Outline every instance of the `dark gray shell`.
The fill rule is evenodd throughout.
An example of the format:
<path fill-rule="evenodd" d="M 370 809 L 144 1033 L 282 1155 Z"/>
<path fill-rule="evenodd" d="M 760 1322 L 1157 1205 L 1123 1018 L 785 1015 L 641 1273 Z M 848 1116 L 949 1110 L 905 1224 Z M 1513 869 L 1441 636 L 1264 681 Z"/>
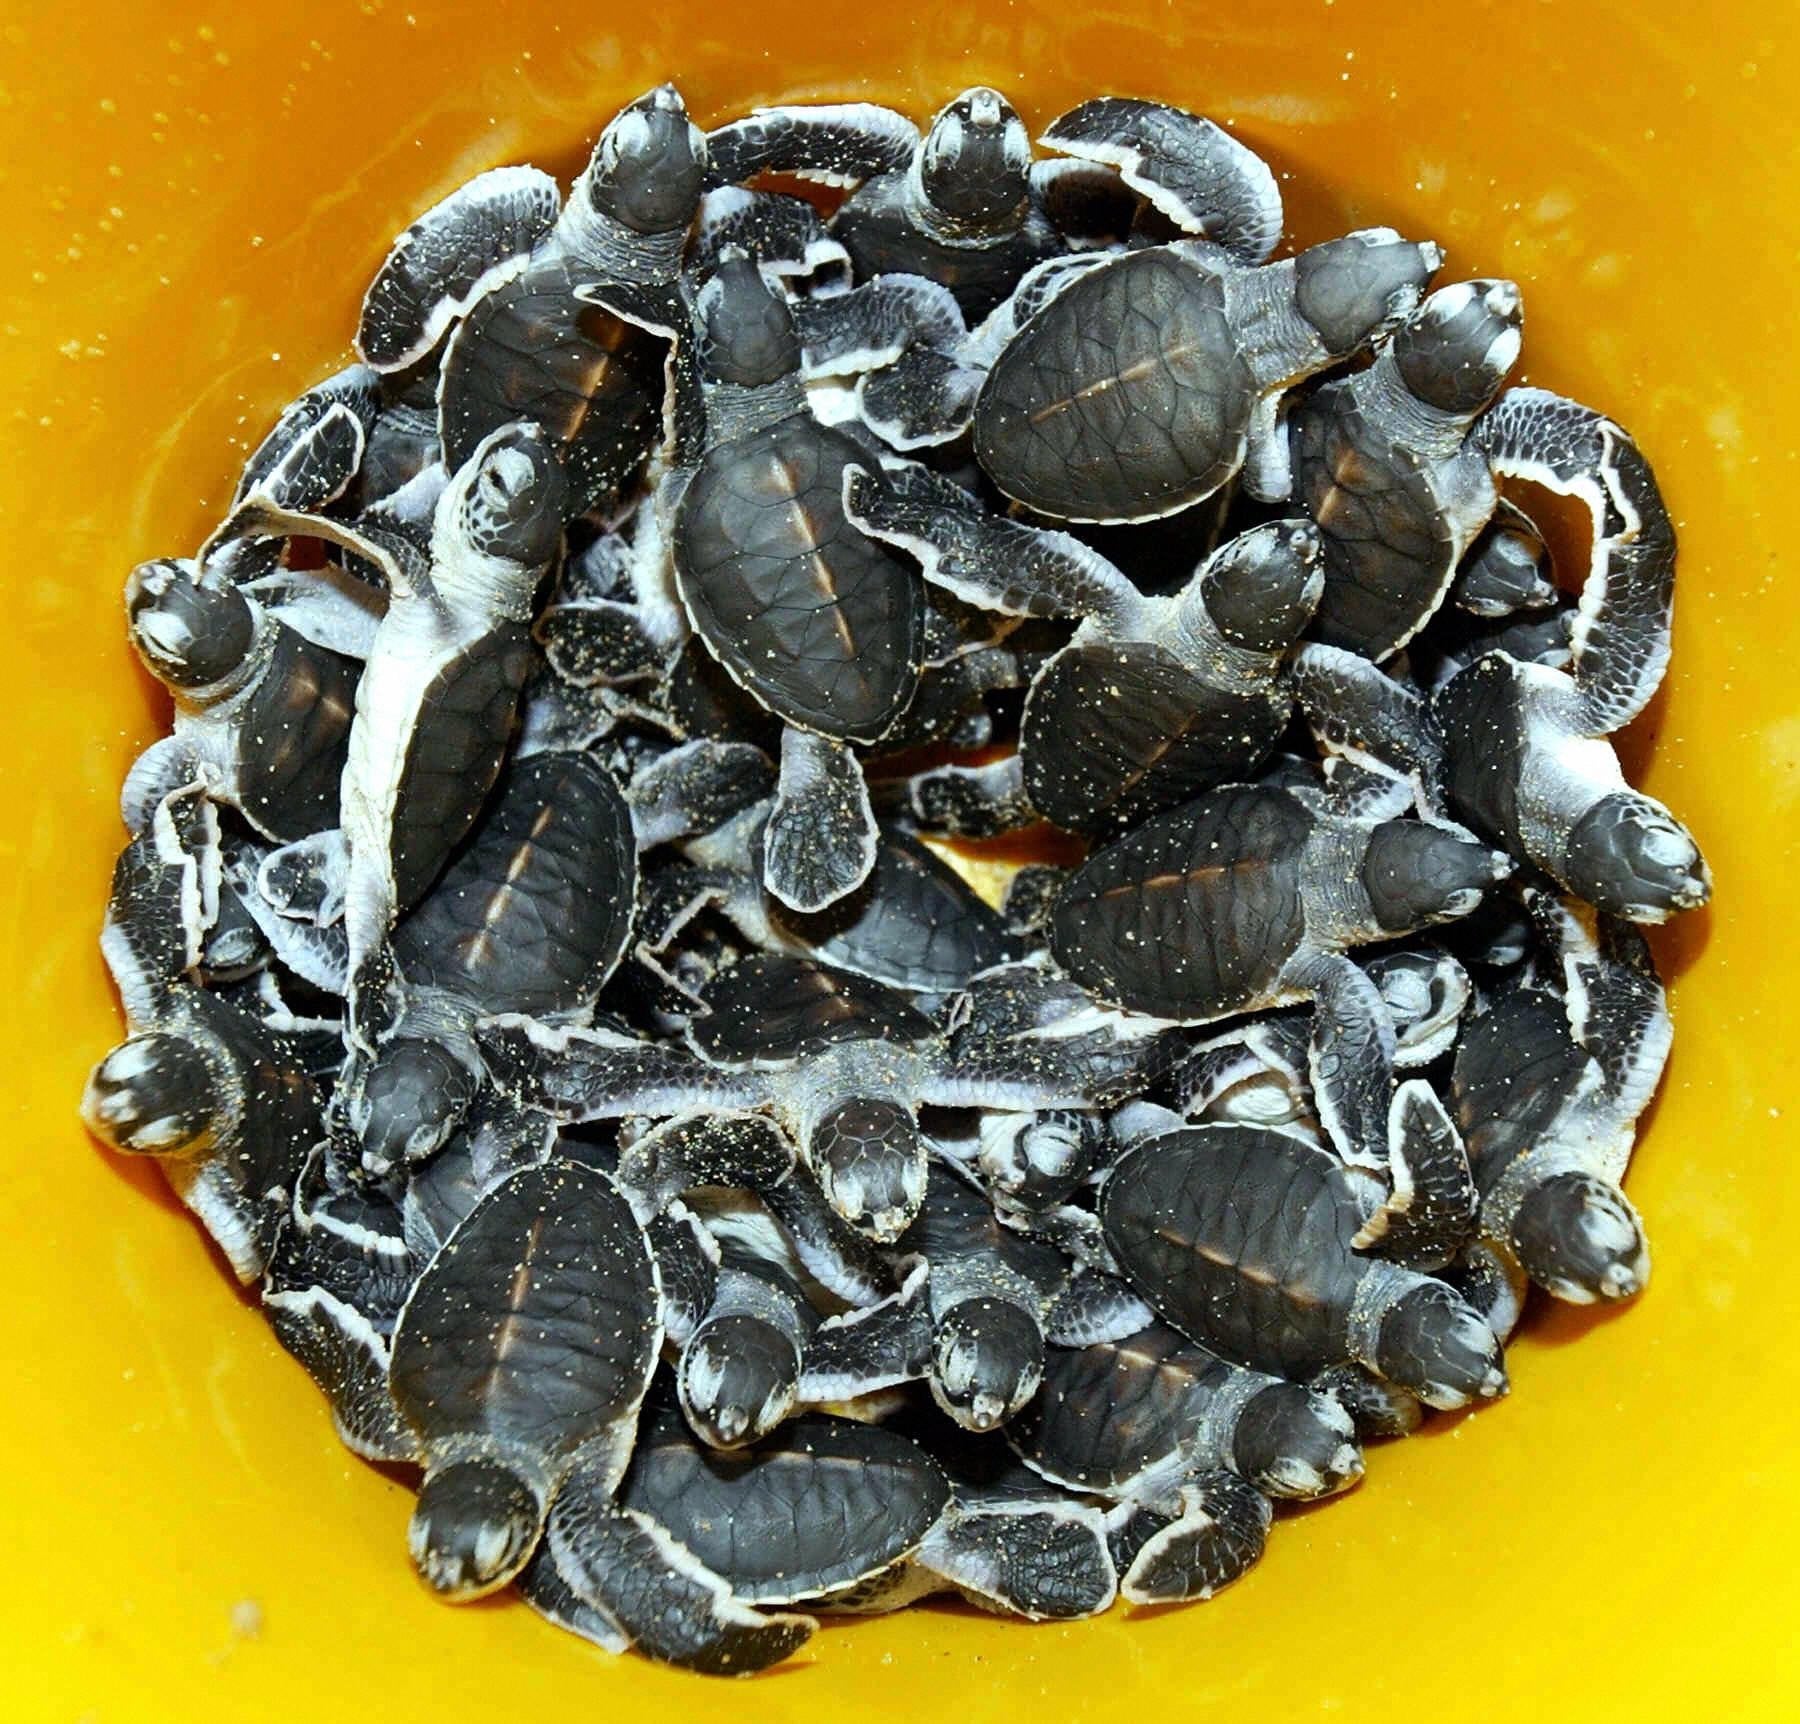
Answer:
<path fill-rule="evenodd" d="M 401 1313 L 393 1345 L 390 1383 L 403 1415 L 426 1444 L 461 1434 L 499 1438 L 546 1457 L 565 1457 L 590 1438 L 614 1431 L 634 1414 L 648 1383 L 660 1340 L 656 1276 L 648 1245 L 626 1201 L 604 1175 L 567 1163 L 551 1163 L 518 1171 L 487 1194 L 434 1258 Z"/>
<path fill-rule="evenodd" d="M 784 955 L 755 955 L 726 972 L 705 990 L 706 1013 L 695 1017 L 688 1030 L 691 1043 L 704 1058 L 722 1064 L 784 1063 L 807 1057 L 838 1043 L 876 1041 L 919 1043 L 935 1037 L 936 1027 L 902 996 L 874 981 L 812 961 Z"/>
<path fill-rule="evenodd" d="M 1527 716 L 1522 709 L 1519 666 L 1504 656 L 1491 653 L 1451 679 L 1436 695 L 1432 710 L 1444 743 L 1445 787 L 1453 812 L 1481 835 L 1519 856 L 1526 855 L 1519 800 L 1524 759 L 1530 745 Z"/>
<path fill-rule="evenodd" d="M 358 661 L 308 641 L 287 626 L 276 626 L 272 654 L 243 707 L 234 715 L 236 797 L 246 816 L 262 831 L 281 842 L 301 838 L 338 824 L 338 795 L 362 665 Z"/>
<path fill-rule="evenodd" d="M 654 1519 L 748 1603 L 779 1605 L 844 1587 L 905 1557 L 940 1519 L 950 1501 L 950 1487 L 940 1467 L 910 1439 L 876 1426 L 820 1416 L 801 1416 L 750 1450 L 725 1454 L 699 1446 L 675 1415 L 661 1413 L 645 1422 L 620 1501 Z"/>
<path fill-rule="evenodd" d="M 491 1012 L 516 1012 L 542 1017 L 572 1010 L 591 1000 L 617 963 L 631 932 L 635 893 L 636 851 L 629 811 L 609 775 L 586 755 L 541 754 L 512 765 L 473 841 L 462 849 L 437 886 L 394 935 L 394 955 L 409 985 L 441 989 Z"/>
<path fill-rule="evenodd" d="M 1100 1212 L 1106 1240 L 1133 1286 L 1175 1327 L 1228 1360 L 1302 1381 L 1348 1357 L 1347 1326 L 1362 1264 L 1351 1253 L 1363 1216 L 1349 1179 L 1329 1156 L 1288 1135 L 1252 1127 L 1220 1125 L 1163 1133 L 1122 1156 L 1102 1193 Z"/>
<path fill-rule="evenodd" d="M 822 960 L 910 991 L 940 993 L 965 985 L 972 975 L 1018 956 L 1017 944 L 996 912 L 927 848 L 901 833 L 883 833 L 872 874 L 866 884 L 821 913 L 800 916 L 771 899 L 767 910 L 783 929 L 810 945 Z"/>
<path fill-rule="evenodd" d="M 521 692 L 537 656 L 526 625 L 506 621 L 444 663 L 424 691 L 402 769 L 396 804 L 400 812 L 392 837 L 392 866 L 397 901 L 402 907 L 416 901 L 433 882 L 451 850 L 468 834 L 502 766 Z"/>
<path fill-rule="evenodd" d="M 1062 520 L 1126 521 L 1171 513 L 1211 495 L 1240 468 L 1257 392 L 1227 317 L 1222 283 L 1172 251 L 1150 248 L 1094 270 L 1064 290 L 1030 321 L 995 363 L 978 401 L 974 422 L 975 449 L 982 466 L 1004 493 L 1040 513 Z"/>
<path fill-rule="evenodd" d="M 950 289 L 971 329 L 996 309 L 1030 267 L 1063 249 L 1055 230 L 1034 206 L 1011 232 L 982 234 L 977 242 L 955 243 L 925 230 L 909 215 L 906 172 L 869 179 L 848 197 L 832 219 L 831 232 L 847 249 L 860 280 L 895 272 L 922 275 Z"/>
<path fill-rule="evenodd" d="M 597 306 L 575 299 L 575 289 L 599 280 L 578 265 L 552 255 L 533 262 L 520 276 L 481 299 L 455 331 L 446 351 L 440 395 L 440 420 L 446 468 L 456 472 L 487 435 L 514 421 L 536 423 L 561 447 L 568 470 L 570 513 L 613 508 L 650 453 L 662 428 L 665 343 Z"/>
<path fill-rule="evenodd" d="M 1069 974 L 1100 997 L 1137 1011 L 1173 1019 L 1214 1017 L 1263 998 L 1305 934 L 1297 862 L 1314 820 L 1297 798 L 1281 790 L 1231 785 L 1154 820 L 1089 859 L 1064 886 L 1051 921 L 1051 952 Z"/>
<path fill-rule="evenodd" d="M 1069 646 L 1050 660 L 1032 682 L 1021 727 L 1024 783 L 1033 805 L 1046 818 L 1068 829 L 1095 834 L 1129 826 L 1188 800 L 1214 785 L 1248 776 L 1277 740 L 1288 718 L 1288 700 L 1273 690 L 1251 695 L 1219 689 L 1198 678 L 1167 650 L 1151 643 L 1092 641 Z"/>
<path fill-rule="evenodd" d="M 1434 467 L 1401 446 L 1358 408 L 1349 382 L 1323 386 L 1295 409 L 1292 431 L 1295 495 L 1322 530 L 1326 584 L 1310 633 L 1324 642 L 1357 650 L 1406 638 L 1437 602 L 1459 550 L 1439 495 L 1441 489 Z"/>
<path fill-rule="evenodd" d="M 918 677 L 923 609 L 918 577 L 893 554 L 849 525 L 842 507 L 843 470 L 869 458 L 856 442 L 798 413 L 767 429 L 713 446 L 687 487 L 677 513 L 674 543 L 679 587 L 697 628 L 720 661 L 771 710 L 790 722 L 835 738 L 873 741 L 892 725 L 912 696 Z"/>
<path fill-rule="evenodd" d="M 1552 1133 L 1594 1069 L 1592 1059 L 1570 1036 L 1565 1006 L 1556 996 L 1527 987 L 1513 987 L 1494 998 L 1484 1014 L 1464 1024 L 1452 1071 L 1452 1102 L 1479 1190 L 1487 1192 L 1515 1161 Z"/>
<path fill-rule="evenodd" d="M 1106 1495 L 1120 1495 L 1160 1465 L 1174 1462 L 1195 1433 L 1197 1387 L 1229 1373 L 1219 1358 L 1158 1322 L 1120 1341 L 1079 1348 L 1048 1347 L 1040 1393 L 1008 1426 L 1008 1437 L 1022 1458 L 1064 1484 Z"/>

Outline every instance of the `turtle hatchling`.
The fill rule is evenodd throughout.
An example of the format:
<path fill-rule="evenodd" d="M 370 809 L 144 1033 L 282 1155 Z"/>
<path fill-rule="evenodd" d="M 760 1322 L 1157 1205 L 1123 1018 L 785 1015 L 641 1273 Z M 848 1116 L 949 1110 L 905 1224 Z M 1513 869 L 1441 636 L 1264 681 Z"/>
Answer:
<path fill-rule="evenodd" d="M 1381 186 L 1302 187 L 1251 148 L 1253 120 L 1100 90 L 1040 128 L 986 83 L 941 96 L 928 118 L 833 95 L 777 53 L 764 82 L 818 98 L 694 120 L 673 82 L 618 108 L 572 181 L 489 159 L 394 238 L 362 301 L 353 362 L 324 367 L 207 493 L 230 498 L 199 539 L 137 563 L 124 587 L 129 645 L 173 705 L 129 769 L 102 943 L 126 1035 L 91 1071 L 81 1113 L 104 1149 L 156 1159 L 355 1454 L 416 1483 L 408 1546 L 427 1589 L 453 1603 L 505 1590 L 587 1645 L 714 1676 L 761 1673 L 806 1647 L 823 1621 L 933 1600 L 1042 1624 L 1207 1599 L 1257 1565 L 1277 1520 L 1359 1484 L 1364 1447 L 1508 1392 L 1503 1346 L 1530 1342 L 1531 1294 L 1620 1309 L 1646 1284 L 1645 1226 L 1621 1185 L 1672 1042 L 1670 1003 L 1638 925 L 1704 904 L 1712 885 L 1694 838 L 1626 775 L 1611 738 L 1648 709 L 1670 658 L 1676 531 L 1646 457 L 1615 419 L 1511 380 L 1526 359 L 1519 288 L 1486 276 L 1430 290 L 1445 255 L 1430 238 L 1317 227 L 1319 211 L 1383 208 Z M 195 399 L 248 372 L 242 354 L 189 381 Z M 1591 523 L 1578 593 L 1567 528 Z"/>

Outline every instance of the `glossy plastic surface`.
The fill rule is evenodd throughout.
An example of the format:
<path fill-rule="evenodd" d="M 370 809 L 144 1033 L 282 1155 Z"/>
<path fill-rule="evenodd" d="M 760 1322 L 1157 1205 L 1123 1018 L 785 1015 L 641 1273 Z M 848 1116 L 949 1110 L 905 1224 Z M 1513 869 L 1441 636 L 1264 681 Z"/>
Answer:
<path fill-rule="evenodd" d="M 1800 887 L 1800 643 L 1795 584 L 1799 66 L 1791 5 L 1269 3 L 856 5 L 674 0 L 621 10 L 542 0 L 325 0 L 262 6 L 15 1 L 0 14 L 0 423 L 5 605 L 0 1029 L 10 1141 L 0 1188 L 5 1523 L 0 1632 L 10 1716 L 203 1721 L 341 1715 L 434 1720 L 720 1715 L 748 1719 L 1344 1717 L 1471 1713 L 1602 1721 L 1795 1716 L 1796 1389 L 1795 894 Z M 593 1654 L 505 1602 L 452 1611 L 427 1599 L 404 1558 L 405 1490 L 338 1449 L 321 1405 L 148 1170 L 102 1156 L 73 1113 L 84 1068 L 115 1035 L 115 1007 L 94 946 L 124 767 L 162 718 L 124 643 L 117 593 L 135 559 L 193 547 L 225 499 L 240 456 L 283 401 L 342 361 L 362 286 L 395 230 L 478 168 L 528 158 L 566 170 L 617 103 L 671 73 L 704 119 L 762 100 L 860 94 L 923 110 L 971 81 L 1001 84 L 1039 121 L 1098 88 L 1170 97 L 1229 121 L 1282 169 L 1298 239 L 1380 220 L 1447 243 L 1453 273 L 1513 273 L 1527 287 L 1529 374 L 1623 417 L 1658 466 L 1684 537 L 1674 676 L 1627 746 L 1634 770 L 1692 821 L 1717 872 L 1717 906 L 1657 939 L 1676 984 L 1677 1052 L 1631 1180 L 1657 1253 L 1648 1296 L 1616 1318 L 1540 1313 L 1514 1352 L 1508 1403 L 1381 1452 L 1353 1499 L 1284 1520 L 1250 1581 L 1198 1609 L 1033 1630 L 946 1607 L 825 1631 L 791 1669 L 731 1690 Z"/>

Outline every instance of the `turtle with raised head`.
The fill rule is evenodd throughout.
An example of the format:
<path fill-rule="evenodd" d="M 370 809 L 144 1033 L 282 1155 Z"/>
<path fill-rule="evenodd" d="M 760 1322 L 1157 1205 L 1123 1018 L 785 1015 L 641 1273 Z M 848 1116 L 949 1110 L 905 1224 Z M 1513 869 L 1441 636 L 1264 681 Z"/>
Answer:
<path fill-rule="evenodd" d="M 304 842 L 279 865 L 305 872 L 310 861 L 342 891 L 353 988 L 400 914 L 423 895 L 474 822 L 502 766 L 522 688 L 534 660 L 529 623 L 539 584 L 561 547 L 568 494 L 556 451 L 537 428 L 515 424 L 491 435 L 456 473 L 436 506 L 430 557 L 421 556 L 405 539 L 271 506 L 256 511 L 256 524 L 270 533 L 309 532 L 344 545 L 375 564 L 386 577 L 390 598 L 358 691 L 341 794 L 342 833 Z"/>
<path fill-rule="evenodd" d="M 926 578 L 969 601 L 1021 615 L 1077 615 L 1084 620 L 1071 641 L 1039 668 L 1028 690 L 1021 727 L 1017 786 L 999 785 L 991 830 L 1032 811 L 1074 831 L 1113 831 L 1256 770 L 1288 724 L 1293 701 L 1279 674 L 1283 657 L 1304 628 L 1320 591 L 1318 535 L 1305 521 L 1276 522 L 1252 529 L 1213 552 L 1173 596 L 1147 597 L 1109 561 L 1073 537 L 989 515 L 970 493 L 917 466 L 878 477 L 861 468 L 846 475 L 846 511 L 862 529 L 918 557 Z M 959 812 L 961 831 L 977 823 L 971 812 Z M 977 780 L 964 776 L 970 798 L 977 794 Z"/>
<path fill-rule="evenodd" d="M 1452 1100 L 1481 1193 L 1479 1224 L 1484 1249 L 1508 1259 L 1553 1296 L 1577 1304 L 1622 1300 L 1640 1292 L 1649 1274 L 1649 1253 L 1641 1220 L 1620 1186 L 1634 1146 L 1636 1121 L 1656 1089 L 1672 1038 L 1672 1026 L 1653 960 L 1641 935 L 1628 924 L 1602 917 L 1594 931 L 1569 911 L 1539 896 L 1533 907 L 1553 938 L 1548 975 L 1530 974 L 1496 991 L 1463 1030 L 1452 1073 Z"/>
<path fill-rule="evenodd" d="M 1344 1156 L 1379 1167 L 1387 1162 L 1395 1034 L 1377 986 L 1346 954 L 1360 944 L 1393 938 L 1467 914 L 1508 867 L 1504 859 L 1450 826 L 1396 816 L 1410 799 L 1404 787 L 1375 785 L 1369 792 L 1322 798 L 1268 786 L 1228 786 L 1154 819 L 1090 858 L 1064 885 L 1051 921 L 1050 950 L 1070 976 L 1105 1000 L 1165 1019 L 1195 1024 L 1311 998 L 1310 1073 L 1320 1120 Z"/>
<path fill-rule="evenodd" d="M 82 1115 L 91 1132 L 115 1151 L 156 1157 L 174 1190 L 202 1222 L 242 1281 L 262 1273 L 307 1154 L 324 1136 L 321 1098 L 298 1040 L 190 980 L 218 902 L 219 828 L 204 785 L 196 783 L 171 792 L 119 857 L 100 941 L 124 1006 L 130 1034 L 94 1067 L 82 1096 Z"/>
<path fill-rule="evenodd" d="M 522 419 L 536 423 L 561 454 L 569 479 L 569 515 L 615 506 L 663 434 L 669 348 L 686 336 L 681 279 L 684 249 L 701 199 L 706 146 L 673 85 L 663 85 L 628 105 L 608 124 L 565 201 L 549 177 L 531 168 L 500 169 L 478 177 L 419 218 L 397 241 L 366 296 L 358 344 L 369 363 L 385 371 L 413 366 L 443 341 L 437 408 L 444 463 L 454 473 L 500 428 Z"/>
<path fill-rule="evenodd" d="M 1101 1193 L 1100 1216 L 1107 1242 L 1132 1285 L 1175 1328 L 1231 1361 L 1302 1382 L 1344 1361 L 1360 1362 L 1434 1407 L 1453 1408 L 1502 1394 L 1507 1386 L 1496 1339 L 1484 1319 L 1444 1282 L 1357 1250 L 1367 1206 L 1351 1177 L 1330 1155 L 1287 1133 L 1239 1125 L 1212 1125 L 1152 1133 L 1121 1156 Z"/>
<path fill-rule="evenodd" d="M 1452 814 L 1608 915 L 1652 924 L 1706 902 L 1711 878 L 1694 839 L 1662 803 L 1628 786 L 1608 737 L 1641 713 L 1657 689 L 1668 660 L 1675 554 L 1674 532 L 1649 465 L 1621 427 L 1586 408 L 1539 390 L 1519 388 L 1503 395 L 1477 426 L 1478 447 L 1505 470 L 1581 498 L 1594 514 L 1595 529 L 1588 570 L 1568 644 L 1567 668 L 1491 650 L 1447 677 L 1427 698 L 1352 652 L 1323 645 L 1302 648 L 1292 663 L 1295 693 L 1323 743 L 1412 772 Z"/>

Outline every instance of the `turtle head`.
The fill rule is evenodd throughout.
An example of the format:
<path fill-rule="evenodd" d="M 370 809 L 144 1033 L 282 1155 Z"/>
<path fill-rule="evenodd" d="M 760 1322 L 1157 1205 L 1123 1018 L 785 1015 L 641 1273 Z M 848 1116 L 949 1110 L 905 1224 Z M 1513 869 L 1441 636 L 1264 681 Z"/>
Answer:
<path fill-rule="evenodd" d="M 808 1157 L 824 1195 L 841 1216 L 881 1243 L 891 1243 L 905 1230 L 921 1207 L 926 1183 L 926 1157 L 915 1119 L 906 1109 L 888 1099 L 850 1098 L 825 1113 L 810 1136 Z"/>
<path fill-rule="evenodd" d="M 1219 549 L 1203 567 L 1197 584 L 1199 596 L 1218 632 L 1233 644 L 1253 652 L 1277 654 L 1289 648 L 1309 622 L 1323 592 L 1322 539 L 1310 521 L 1291 519 L 1264 524 L 1240 535 Z"/>
<path fill-rule="evenodd" d="M 801 1361 L 794 1341 L 776 1325 L 750 1313 L 734 1312 L 707 1320 L 694 1332 L 682 1354 L 678 1374 L 678 1390 L 683 1411 L 693 1432 L 712 1449 L 731 1449 L 755 1442 L 779 1424 L 793 1408 L 797 1395 Z"/>
<path fill-rule="evenodd" d="M 1043 1330 L 1030 1313 L 1015 1304 L 980 1295 L 954 1305 L 937 1322 L 929 1387 L 936 1403 L 963 1428 L 980 1432 L 994 1430 L 1007 1421 L 1037 1393 L 1046 1357 Z"/>
<path fill-rule="evenodd" d="M 1435 244 L 1409 242 L 1389 227 L 1361 230 L 1307 249 L 1294 260 L 1295 307 L 1334 357 L 1346 357 L 1415 311 L 1424 288 L 1441 263 L 1443 254 Z"/>
<path fill-rule="evenodd" d="M 1490 404 L 1519 356 L 1522 339 L 1523 305 L 1518 287 L 1509 280 L 1485 279 L 1453 283 L 1433 293 L 1393 335 L 1391 354 L 1407 389 L 1417 398 L 1447 413 L 1471 418 Z"/>
<path fill-rule="evenodd" d="M 1094 1113 L 1070 1110 L 1048 1110 L 1036 1113 L 992 1112 L 982 1119 L 978 1165 L 989 1184 L 1015 1204 L 1035 1210 L 1059 1201 L 1077 1186 L 1099 1162 L 1108 1133 L 1106 1122 Z"/>
<path fill-rule="evenodd" d="M 422 1487 L 409 1526 L 409 1550 L 418 1572 L 433 1591 L 452 1601 L 466 1601 L 493 1592 L 514 1578 L 527 1561 L 541 1533 L 546 1509 L 543 1493 L 509 1467 L 494 1460 L 470 1458 L 429 1471 Z"/>
<path fill-rule="evenodd" d="M 748 387 L 769 385 L 797 372 L 802 356 L 790 309 L 780 294 L 773 290 L 754 261 L 740 248 L 726 247 L 719 268 L 699 293 L 696 311 L 698 361 L 703 376 L 712 382 Z"/>
<path fill-rule="evenodd" d="M 705 137 L 689 118 L 684 101 L 673 84 L 663 84 L 624 108 L 603 131 L 582 182 L 593 208 L 639 234 L 652 235 L 684 231 L 695 216 L 703 187 L 706 163 Z"/>
<path fill-rule="evenodd" d="M 1520 512 L 1514 510 L 1490 524 L 1465 560 L 1456 582 L 1456 601 L 1463 609 L 1482 617 L 1503 617 L 1518 611 L 1542 609 L 1556 603 L 1556 588 L 1549 576 L 1549 552 L 1534 526 Z"/>
<path fill-rule="evenodd" d="M 928 201 L 944 215 L 975 226 L 992 227 L 1018 215 L 1026 198 L 1031 160 L 1030 140 L 1022 120 L 1008 101 L 995 90 L 981 85 L 962 92 L 936 114 L 921 145 L 918 165 L 921 186 Z"/>
<path fill-rule="evenodd" d="M 1529 1279 L 1559 1299 L 1577 1304 L 1622 1300 L 1641 1292 L 1649 1276 L 1649 1251 L 1639 1216 L 1618 1186 L 1583 1172 L 1564 1172 L 1533 1186 L 1521 1201 L 1511 1229 L 1511 1245 Z"/>
<path fill-rule="evenodd" d="M 1465 916 L 1479 904 L 1485 891 L 1511 871 L 1507 859 L 1473 839 L 1443 826 L 1409 818 L 1381 822 L 1371 830 L 1360 876 L 1379 927 L 1387 933 L 1402 933 Z"/>
<path fill-rule="evenodd" d="M 1483 1317 L 1444 1282 L 1421 1276 L 1388 1306 L 1380 1320 L 1375 1358 L 1365 1361 L 1389 1381 L 1411 1392 L 1431 1407 L 1455 1410 L 1477 1399 L 1492 1399 L 1504 1394 L 1508 1386 L 1498 1339 Z"/>
<path fill-rule="evenodd" d="M 384 1044 L 372 1058 L 355 1055 L 342 1080 L 346 1122 L 361 1144 L 363 1165 L 378 1177 L 424 1163 L 440 1150 L 463 1120 L 479 1089 L 479 1077 L 442 1042 L 403 1035 Z"/>
<path fill-rule="evenodd" d="M 1347 1488 L 1363 1476 L 1364 1462 L 1350 1415 L 1333 1399 L 1297 1384 L 1276 1382 L 1256 1393 L 1242 1408 L 1231 1437 L 1231 1462 L 1238 1475 L 1270 1497 L 1300 1500 L 1316 1499 Z"/>
<path fill-rule="evenodd" d="M 1561 879 L 1578 895 L 1604 912 L 1638 922 L 1663 922 L 1673 912 L 1702 906 L 1710 896 L 1710 872 L 1692 836 L 1659 803 L 1638 793 L 1624 790 L 1600 799 L 1575 824 L 1565 845 Z"/>
<path fill-rule="evenodd" d="M 179 1155 L 206 1148 L 216 1134 L 227 1107 L 210 1064 L 195 1043 L 181 1035 L 153 1031 L 133 1036 L 115 1048 L 92 1069 L 80 1107 L 89 1131 L 115 1150 L 130 1154 Z"/>
<path fill-rule="evenodd" d="M 126 579 L 125 600 L 132 643 L 148 669 L 161 681 L 176 689 L 199 689 L 218 682 L 240 667 L 253 646 L 257 622 L 249 600 L 231 583 L 198 580 L 191 568 L 173 560 L 161 559 L 139 564 Z"/>
<path fill-rule="evenodd" d="M 507 561 L 524 568 L 540 569 L 555 556 L 564 528 L 568 498 L 567 480 L 557 450 L 537 425 L 515 423 L 496 430 L 483 440 L 453 481 L 444 501 L 456 510 L 459 530 L 478 555 Z"/>

